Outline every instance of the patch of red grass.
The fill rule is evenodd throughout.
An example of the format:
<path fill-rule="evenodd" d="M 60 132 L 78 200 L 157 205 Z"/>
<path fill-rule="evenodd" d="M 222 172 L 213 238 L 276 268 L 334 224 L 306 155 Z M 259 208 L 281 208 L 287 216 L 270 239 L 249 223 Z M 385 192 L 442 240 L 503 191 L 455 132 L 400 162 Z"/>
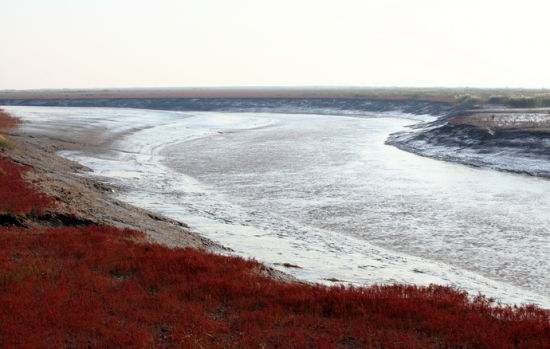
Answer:
<path fill-rule="evenodd" d="M 17 125 L 21 123 L 20 119 L 13 117 L 1 109 L 0 110 L 0 128 L 13 128 L 17 127 Z"/>
<path fill-rule="evenodd" d="M 23 175 L 29 168 L 15 163 L 7 157 L 0 155 L 0 214 L 9 214 L 20 215 L 33 214 L 38 215 L 43 214 L 46 209 L 54 206 L 54 200 L 45 194 L 38 192 L 28 183 L 23 179 Z"/>
<path fill-rule="evenodd" d="M 256 262 L 216 255 L 193 249 L 175 249 L 143 242 L 144 234 L 135 231 L 92 226 L 84 228 L 57 228 L 42 231 L 0 227 L 0 348 L 68 347 L 197 348 L 453 348 L 550 348 L 550 324 L 548 312 L 532 306 L 518 307 L 496 306 L 482 296 L 470 301 L 466 294 L 446 287 L 384 286 L 365 288 L 325 287 L 281 283 L 256 275 L 262 266 Z"/>

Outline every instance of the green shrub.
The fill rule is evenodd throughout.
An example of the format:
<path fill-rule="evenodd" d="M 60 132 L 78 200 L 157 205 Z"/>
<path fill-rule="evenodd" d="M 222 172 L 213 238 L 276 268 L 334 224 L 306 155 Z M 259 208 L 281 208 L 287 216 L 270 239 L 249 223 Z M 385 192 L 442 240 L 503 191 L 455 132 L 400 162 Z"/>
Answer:
<path fill-rule="evenodd" d="M 5 137 L 1 135 L 0 136 L 0 148 L 9 149 L 13 149 L 14 147 L 13 143 L 12 143 Z"/>

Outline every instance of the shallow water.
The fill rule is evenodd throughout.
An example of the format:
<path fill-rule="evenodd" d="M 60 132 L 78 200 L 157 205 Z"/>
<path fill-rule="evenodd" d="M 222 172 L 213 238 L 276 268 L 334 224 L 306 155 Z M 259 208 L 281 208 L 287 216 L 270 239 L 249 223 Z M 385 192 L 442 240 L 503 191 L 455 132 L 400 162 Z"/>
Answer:
<path fill-rule="evenodd" d="M 474 293 L 480 292 L 510 303 L 534 302 L 550 309 L 550 260 L 549 224 L 550 184 L 548 180 L 468 167 L 424 158 L 383 145 L 387 135 L 414 122 L 401 118 L 377 118 L 313 115 L 220 113 L 216 112 L 184 113 L 128 109 L 84 108 L 10 107 L 6 109 L 26 119 L 28 130 L 43 130 L 62 124 L 69 128 L 103 127 L 124 136 L 115 142 L 110 152 L 101 154 L 63 153 L 69 157 L 93 168 L 98 176 L 127 188 L 120 196 L 127 201 L 185 221 L 198 231 L 246 256 L 251 256 L 269 264 L 288 263 L 299 265 L 303 269 L 284 269 L 299 277 L 319 283 L 331 277 L 359 285 L 398 282 L 425 284 L 432 283 L 449 284 Z"/>

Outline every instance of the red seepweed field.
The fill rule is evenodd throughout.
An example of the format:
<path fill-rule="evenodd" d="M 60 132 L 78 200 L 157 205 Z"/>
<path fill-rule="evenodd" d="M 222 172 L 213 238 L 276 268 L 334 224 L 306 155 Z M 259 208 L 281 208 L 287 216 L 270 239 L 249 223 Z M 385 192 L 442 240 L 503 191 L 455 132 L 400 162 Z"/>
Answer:
<path fill-rule="evenodd" d="M 132 230 L 95 226 L 65 226 L 54 228 L 29 228 L 8 226 L 10 220 L 3 220 L 0 229 L 0 348 L 317 348 L 550 348 L 550 313 L 534 306 L 512 307 L 495 304 L 481 296 L 471 298 L 463 292 L 440 286 L 421 287 L 401 285 L 360 288 L 319 286 L 278 282 L 259 275 L 264 266 L 256 262 L 235 257 L 222 256 L 195 249 L 171 248 L 147 242 L 144 233 Z M 36 190 L 24 180 L 25 167 L 13 162 L 6 156 L 0 156 L 0 216 L 35 216 L 55 208 L 54 200 Z"/>
<path fill-rule="evenodd" d="M 282 283 L 257 275 L 263 265 L 238 258 L 221 256 L 194 249 L 174 249 L 144 242 L 144 233 L 110 227 L 89 226 L 84 228 L 68 227 L 44 229 L 0 228 L 0 348 L 116 347 L 148 348 L 155 347 L 211 348 L 246 347 L 259 348 L 550 348 L 550 325 L 548 312 L 532 306 L 520 307 L 495 306 L 482 296 L 471 300 L 465 294 L 449 288 L 436 286 L 420 287 L 399 285 L 362 288 L 314 286 Z"/>
<path fill-rule="evenodd" d="M 46 195 L 37 191 L 22 178 L 28 169 L 20 164 L 16 164 L 7 157 L 0 155 L 0 215 L 4 214 L 19 215 L 40 215 L 44 213 L 46 209 L 55 206 L 55 201 Z"/>
<path fill-rule="evenodd" d="M 258 275 L 261 265 L 252 261 L 216 255 L 193 249 L 174 249 L 144 242 L 144 233 L 110 227 L 89 226 L 84 228 L 66 227 L 46 229 L 1 228 L 0 234 L 0 346 L 4 348 L 73 347 L 125 347 L 140 348 L 163 347 L 207 348 L 245 347 L 318 348 L 550 348 L 549 312 L 530 306 L 517 308 L 493 305 L 483 297 L 469 299 L 466 294 L 445 287 L 383 286 L 364 288 L 328 287 L 281 283 Z"/>
<path fill-rule="evenodd" d="M 43 214 L 46 208 L 53 207 L 55 203 L 53 199 L 44 194 L 37 191 L 28 183 L 24 179 L 24 174 L 29 170 L 25 166 L 15 163 L 11 159 L 0 152 L 0 215 L 10 214 L 13 215 L 29 215 L 27 214 L 39 215 Z M 19 124 L 20 120 L 11 116 L 0 109 L 0 129 L 13 128 Z M 0 140 L 5 139 L 0 133 Z M 0 150 L 2 150 L 1 144 L 0 142 Z"/>

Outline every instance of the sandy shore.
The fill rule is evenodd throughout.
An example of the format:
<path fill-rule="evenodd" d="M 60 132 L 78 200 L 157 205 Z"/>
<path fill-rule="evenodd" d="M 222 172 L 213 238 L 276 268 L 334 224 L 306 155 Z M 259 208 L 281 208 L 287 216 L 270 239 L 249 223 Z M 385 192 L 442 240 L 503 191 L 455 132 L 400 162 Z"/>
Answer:
<path fill-rule="evenodd" d="M 30 180 L 38 179 L 37 184 L 41 190 L 59 201 L 59 206 L 54 213 L 43 219 L 23 219 L 20 223 L 28 226 L 64 223 L 79 222 L 130 228 L 147 232 L 151 241 L 169 246 L 202 248 L 210 250 L 223 249 L 222 246 L 189 230 L 186 224 L 127 204 L 113 198 L 111 194 L 118 189 L 88 178 L 84 175 L 89 169 L 77 163 L 56 155 L 57 151 L 72 149 L 93 150 L 99 147 L 95 140 L 102 138 L 103 130 L 90 130 L 87 134 L 62 131 L 55 135 L 43 135 L 15 130 L 8 135 L 15 145 L 15 149 L 8 153 L 14 160 L 31 168 L 28 174 Z M 100 147 L 108 147 L 109 141 L 103 141 Z"/>

